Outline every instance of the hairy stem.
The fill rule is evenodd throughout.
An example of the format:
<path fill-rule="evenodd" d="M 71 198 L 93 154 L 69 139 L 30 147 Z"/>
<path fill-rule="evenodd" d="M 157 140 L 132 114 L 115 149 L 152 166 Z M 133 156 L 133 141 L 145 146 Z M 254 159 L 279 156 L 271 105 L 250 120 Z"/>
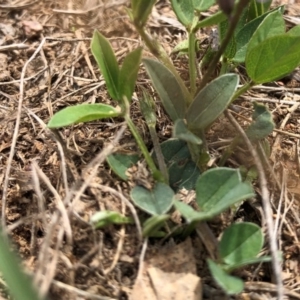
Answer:
<path fill-rule="evenodd" d="M 189 43 L 188 47 L 189 55 L 189 67 L 190 85 L 190 91 L 193 97 L 194 95 L 195 97 L 196 87 L 196 79 L 197 73 L 196 66 L 196 62 L 195 43 L 196 39 L 195 38 L 195 34 L 196 33 L 193 32 L 189 33 L 188 41 Z"/>

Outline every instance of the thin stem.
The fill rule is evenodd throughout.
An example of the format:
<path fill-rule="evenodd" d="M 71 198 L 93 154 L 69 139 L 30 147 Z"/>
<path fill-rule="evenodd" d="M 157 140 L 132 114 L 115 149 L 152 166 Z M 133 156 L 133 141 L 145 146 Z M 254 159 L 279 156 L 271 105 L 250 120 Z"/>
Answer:
<path fill-rule="evenodd" d="M 142 153 L 154 178 L 156 180 L 161 182 L 165 182 L 166 180 L 159 170 L 157 168 L 145 144 L 143 140 L 136 127 L 130 118 L 129 105 L 128 99 L 124 96 L 123 99 L 124 118 L 128 126 L 138 145 L 138 146 Z"/>
<path fill-rule="evenodd" d="M 228 68 L 229 64 L 228 66 L 228 61 L 226 57 L 223 57 L 221 66 L 220 75 L 226 74 L 228 72 Z"/>
<path fill-rule="evenodd" d="M 163 182 L 165 182 L 165 179 L 157 168 L 142 138 L 131 119 L 130 119 L 129 115 L 125 114 L 125 120 L 138 145 L 138 146 L 142 153 L 154 178 L 158 181 Z"/>
<path fill-rule="evenodd" d="M 161 172 L 165 179 L 165 182 L 168 183 L 169 181 L 168 170 L 166 166 L 164 158 L 162 153 L 161 148 L 159 144 L 159 141 L 155 127 L 150 125 L 151 126 L 148 126 L 151 137 L 153 144 L 154 151 L 156 155 L 158 165 Z"/>
<path fill-rule="evenodd" d="M 196 33 L 192 32 L 190 33 L 189 34 L 188 40 L 189 44 L 188 48 L 189 54 L 189 67 L 190 85 L 190 91 L 192 96 L 194 96 L 196 91 L 196 79 L 197 73 L 196 66 L 196 62 L 195 43 L 195 34 Z"/>
<path fill-rule="evenodd" d="M 231 103 L 233 102 L 240 96 L 253 87 L 256 84 L 252 81 L 250 81 L 250 82 L 242 86 L 241 88 L 237 90 L 232 98 Z"/>
<path fill-rule="evenodd" d="M 156 127 L 156 122 L 157 120 L 155 110 L 155 104 L 153 100 L 149 94 L 142 88 L 143 92 L 143 96 L 140 100 L 140 109 L 143 115 L 147 125 L 152 139 L 154 150 L 160 171 L 165 178 L 165 181 L 167 184 L 168 180 L 168 172 L 163 155 L 161 149 L 159 142 L 159 141 L 155 127 Z"/>
<path fill-rule="evenodd" d="M 199 92 L 207 83 L 208 83 L 216 68 L 218 63 L 226 48 L 233 34 L 243 10 L 247 5 L 249 1 L 250 0 L 239 0 L 241 1 L 237 4 L 237 8 L 231 20 L 230 18 L 230 25 L 225 37 L 221 44 L 219 49 L 218 52 L 217 52 L 209 65 L 208 69 L 202 80 L 198 89 Z"/>
<path fill-rule="evenodd" d="M 202 28 L 207 27 L 208 27 L 219 24 L 220 22 L 225 21 L 227 17 L 223 12 L 220 11 L 198 22 L 196 26 L 193 29 L 194 33 L 195 32 Z"/>

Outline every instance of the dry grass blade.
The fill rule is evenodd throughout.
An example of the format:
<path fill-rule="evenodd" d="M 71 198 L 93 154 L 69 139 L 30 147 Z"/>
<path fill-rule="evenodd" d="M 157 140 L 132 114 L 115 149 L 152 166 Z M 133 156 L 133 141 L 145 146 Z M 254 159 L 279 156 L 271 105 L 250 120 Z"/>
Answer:
<path fill-rule="evenodd" d="M 264 209 L 265 217 L 267 228 L 272 259 L 272 263 L 274 274 L 276 279 L 277 297 L 278 300 L 284 300 L 284 291 L 282 279 L 281 268 L 280 260 L 278 254 L 278 250 L 276 238 L 274 231 L 273 215 L 271 206 L 270 202 L 269 191 L 267 185 L 267 181 L 265 173 L 259 156 L 242 128 L 228 110 L 225 113 L 226 116 L 241 136 L 245 143 L 252 156 L 258 172 L 262 201 Z"/>

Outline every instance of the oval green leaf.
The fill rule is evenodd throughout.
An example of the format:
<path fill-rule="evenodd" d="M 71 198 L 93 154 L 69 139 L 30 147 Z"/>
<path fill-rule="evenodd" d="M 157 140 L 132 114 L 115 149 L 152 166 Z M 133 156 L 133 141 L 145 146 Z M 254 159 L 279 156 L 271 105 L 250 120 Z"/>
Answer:
<path fill-rule="evenodd" d="M 198 22 L 195 28 L 196 31 L 196 29 L 198 30 L 201 28 L 208 27 L 219 24 L 221 22 L 226 20 L 227 18 L 227 17 L 222 11 L 218 11 L 217 13 L 210 15 L 212 16 L 207 17 L 204 19 Z"/>
<path fill-rule="evenodd" d="M 271 134 L 275 127 L 275 125 L 272 119 L 272 116 L 270 112 L 264 105 L 260 104 L 254 102 L 254 112 L 252 118 L 253 120 L 249 127 L 245 131 L 248 137 L 251 141 L 256 142 L 263 139 L 269 135 L 270 134 Z"/>
<path fill-rule="evenodd" d="M 267 15 L 265 19 L 263 20 L 254 33 L 247 47 L 247 52 L 248 52 L 256 46 L 268 38 L 285 33 L 285 24 L 281 10 L 277 10 Z"/>
<path fill-rule="evenodd" d="M 269 38 L 262 42 L 247 53 L 246 60 L 246 67 L 248 75 L 254 82 L 258 84 L 273 81 L 286 75 L 293 71 L 300 63 L 300 41 L 299 37 L 287 34 L 284 34 Z"/>
<path fill-rule="evenodd" d="M 189 41 L 186 39 L 180 42 L 173 48 L 172 53 L 176 53 L 179 52 L 181 54 L 186 54 L 188 53 L 188 49 Z"/>
<path fill-rule="evenodd" d="M 248 183 L 241 182 L 241 177 L 239 171 L 228 168 L 216 168 L 207 171 L 200 176 L 196 184 L 196 199 L 201 211 L 196 211 L 188 205 L 182 202 L 175 201 L 175 207 L 189 223 L 208 220 L 219 214 L 236 203 L 243 200 L 254 196 L 252 186 Z"/>
<path fill-rule="evenodd" d="M 90 221 L 96 229 L 101 228 L 113 224 L 121 225 L 119 224 L 129 224 L 133 223 L 133 222 L 132 218 L 130 218 L 126 217 L 119 213 L 115 211 L 101 211 L 96 213 L 91 217 Z"/>
<path fill-rule="evenodd" d="M 300 34 L 300 25 L 297 25 L 295 26 L 288 31 L 287 34 L 293 36 L 298 36 L 299 38 Z"/>
<path fill-rule="evenodd" d="M 226 293 L 230 295 L 237 294 L 243 291 L 244 285 L 243 281 L 240 279 L 236 277 L 232 276 L 228 274 L 218 265 L 214 262 L 208 258 L 207 263 L 208 261 L 208 266 L 212 275 L 214 279 L 217 283 Z"/>
<path fill-rule="evenodd" d="M 200 12 L 208 10 L 211 6 L 215 4 L 215 0 L 193 0 L 193 5 L 194 9 Z"/>
<path fill-rule="evenodd" d="M 71 106 L 63 109 L 55 114 L 50 120 L 48 124 L 48 128 L 58 128 L 82 122 L 87 122 L 97 120 L 114 117 L 121 115 L 121 113 L 115 108 L 109 105 L 101 104 L 78 104 L 80 105 Z"/>
<path fill-rule="evenodd" d="M 142 54 L 142 48 L 137 48 L 137 49 L 129 53 L 125 58 L 119 73 L 119 86 L 118 90 L 121 97 L 126 96 L 126 97 L 130 103 L 131 101 L 134 90 L 138 72 Z"/>
<path fill-rule="evenodd" d="M 258 0 L 253 0 L 251 1 L 250 1 L 248 13 L 248 19 L 250 20 L 254 19 L 267 12 L 269 9 L 272 2 L 272 0 L 268 0 L 260 1 L 262 0 L 256 1 Z"/>
<path fill-rule="evenodd" d="M 226 74 L 219 77 L 211 82 L 200 91 L 188 109 L 186 116 L 187 124 L 190 129 L 202 130 L 215 121 L 222 112 L 226 109 L 229 104 L 234 93 L 238 85 L 239 79 L 236 74 Z"/>
<path fill-rule="evenodd" d="M 127 155 L 129 154 L 122 154 L 116 153 L 108 156 L 106 159 L 110 167 L 113 171 L 118 176 L 125 181 L 129 178 L 126 174 L 127 169 L 131 167 L 135 164 L 136 164 L 139 159 L 139 156 L 135 154 Z"/>
<path fill-rule="evenodd" d="M 94 57 L 105 80 L 108 91 L 111 97 L 115 100 L 120 100 L 118 89 L 119 69 L 117 61 L 115 55 L 111 46 L 109 42 L 102 34 L 95 30 L 92 38 L 91 45 L 91 50 Z"/>
<path fill-rule="evenodd" d="M 244 223 L 237 223 L 232 225 L 225 230 L 222 236 L 221 240 L 219 244 L 219 249 L 220 255 L 224 263 L 228 265 L 237 265 L 242 263 L 245 261 L 253 259 L 258 255 L 261 250 L 264 241 L 262 231 L 260 227 L 255 224 L 246 222 Z"/>
<path fill-rule="evenodd" d="M 208 170 L 200 176 L 196 184 L 196 200 L 201 210 L 202 215 L 204 212 L 208 217 L 212 217 L 220 213 L 234 204 L 238 202 L 254 196 L 253 188 L 250 184 L 246 182 L 242 182 L 241 176 L 239 170 L 228 168 L 222 167 Z"/>
<path fill-rule="evenodd" d="M 179 21 L 187 28 L 191 26 L 193 22 L 194 14 L 193 0 L 171 0 L 171 4 L 174 11 Z"/>
<path fill-rule="evenodd" d="M 186 142 L 189 142 L 196 145 L 200 145 L 202 144 L 202 140 L 190 131 L 188 129 L 184 121 L 185 120 L 179 119 L 175 122 L 173 129 L 173 137 Z"/>
<path fill-rule="evenodd" d="M 157 183 L 151 191 L 141 186 L 135 186 L 132 190 L 130 194 L 131 198 L 136 206 L 143 210 L 151 215 L 161 215 L 167 213 L 172 206 L 173 205 L 174 197 L 175 196 L 173 191 L 168 185 L 161 183 Z"/>
<path fill-rule="evenodd" d="M 156 90 L 159 95 L 163 105 L 166 111 L 170 117 L 174 122 L 178 119 L 184 118 L 186 107 L 184 96 L 181 88 L 177 80 L 171 71 L 168 70 L 164 65 L 157 61 L 150 59 L 143 59 L 144 64 L 147 72 Z"/>
<path fill-rule="evenodd" d="M 228 43 L 228 44 L 223 54 L 223 56 L 229 59 L 231 59 L 235 56 L 236 52 L 236 43 L 235 36 L 233 35 Z M 229 22 L 227 19 L 219 24 L 219 31 L 220 39 L 222 42 L 227 33 L 229 26 Z"/>
<path fill-rule="evenodd" d="M 176 139 L 169 139 L 161 144 L 161 148 L 162 152 L 166 165 L 168 169 L 169 179 L 170 186 L 176 191 L 177 191 L 183 188 L 190 190 L 195 188 L 195 184 L 200 174 L 200 171 L 192 159 L 189 149 L 186 142 Z"/>
<path fill-rule="evenodd" d="M 259 26 L 268 15 L 275 11 L 280 11 L 282 14 L 284 10 L 282 6 L 280 6 L 256 18 L 248 23 L 238 32 L 236 36 L 237 50 L 235 57 L 234 56 L 233 61 L 240 63 L 244 62 L 247 50 L 248 44 L 255 31 L 256 31 Z"/>

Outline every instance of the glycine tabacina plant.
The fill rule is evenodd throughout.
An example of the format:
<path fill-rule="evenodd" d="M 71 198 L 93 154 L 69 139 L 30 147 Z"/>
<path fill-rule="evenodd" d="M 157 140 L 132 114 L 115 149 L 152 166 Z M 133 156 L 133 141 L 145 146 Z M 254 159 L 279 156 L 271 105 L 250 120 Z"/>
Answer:
<path fill-rule="evenodd" d="M 138 48 L 127 54 L 120 67 L 109 41 L 95 29 L 91 44 L 91 50 L 105 81 L 107 90 L 111 98 L 119 104 L 117 108 L 113 106 L 99 103 L 93 104 L 81 104 L 65 108 L 54 115 L 48 123 L 49 129 L 58 128 L 83 122 L 118 117 L 124 118 L 146 162 L 155 182 L 153 188 L 149 190 L 142 186 L 132 188 L 130 196 L 135 205 L 150 215 L 143 225 L 143 235 L 159 237 L 167 235 L 164 229 L 166 223 L 172 227 L 169 212 L 174 208 L 179 211 L 189 227 L 211 219 L 234 205 L 255 196 L 251 183 L 243 178 L 239 170 L 222 166 L 226 163 L 228 151 L 223 157 L 221 167 L 207 169 L 207 163 L 210 158 L 205 135 L 208 129 L 231 104 L 241 95 L 256 85 L 276 80 L 292 72 L 300 63 L 300 26 L 296 26 L 292 29 L 286 32 L 282 6 L 270 9 L 271 1 L 247 0 L 233 1 L 217 0 L 221 10 L 205 18 L 200 15 L 215 4 L 215 0 L 171 0 L 172 7 L 179 21 L 186 28 L 187 38 L 175 47 L 174 51 L 182 55 L 187 55 L 189 67 L 189 87 L 182 80 L 171 59 L 157 39 L 148 32 L 146 27 L 149 16 L 156 0 L 131 0 L 131 8 L 126 11 L 145 45 L 155 58 L 142 58 L 142 48 Z M 229 294 L 235 294 L 243 291 L 243 282 L 238 278 L 229 274 L 234 270 L 251 263 L 270 261 L 269 257 L 257 257 L 263 245 L 263 235 L 259 226 L 251 223 L 241 223 L 232 225 L 225 230 L 219 244 L 217 261 L 208 260 L 208 266 L 217 283 Z M 141 61 L 142 62 L 165 110 L 173 124 L 173 137 L 160 144 L 155 130 L 157 119 L 154 102 L 150 95 L 141 88 L 140 107 L 153 141 L 154 154 L 150 154 L 139 132 L 132 121 L 129 110 Z M 255 103 L 252 123 L 244 130 L 253 144 L 263 141 L 274 128 L 271 115 L 265 106 Z M 128 180 L 126 170 L 139 160 L 139 156 L 116 153 L 108 156 L 107 161 L 112 170 L 123 180 Z M 92 216 L 91 223 L 97 228 L 112 224 L 121 224 L 132 223 L 131 219 L 116 212 L 104 211 Z M 200 48 L 195 34 L 202 28 L 216 26 L 218 33 L 218 44 L 211 43 L 206 50 Z M 195 210 L 188 205 L 176 199 L 175 193 L 182 188 L 195 191 L 199 210 Z M 249 80 L 241 84 L 239 76 L 233 71 L 240 66 L 244 66 Z M 241 137 L 237 135 L 227 149 L 233 149 L 241 143 Z M 202 62 L 197 60 L 200 51 Z"/>

